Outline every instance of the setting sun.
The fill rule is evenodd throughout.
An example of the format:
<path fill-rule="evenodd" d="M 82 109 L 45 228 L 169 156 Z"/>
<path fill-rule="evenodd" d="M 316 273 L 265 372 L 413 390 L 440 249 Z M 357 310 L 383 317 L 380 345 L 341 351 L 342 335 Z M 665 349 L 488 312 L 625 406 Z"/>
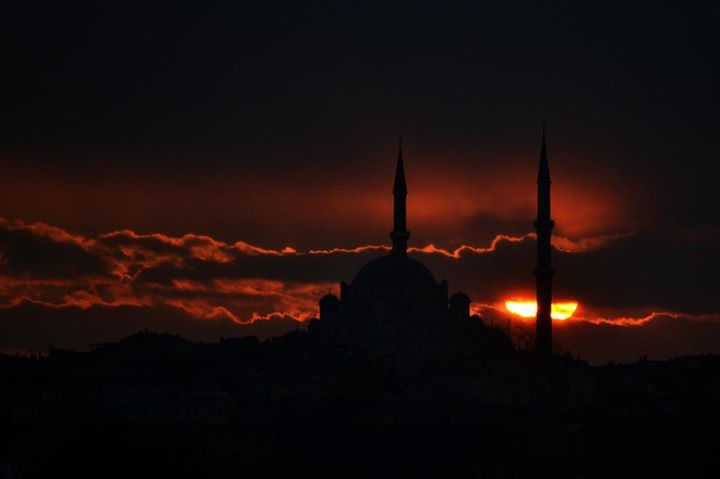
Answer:
<path fill-rule="evenodd" d="M 515 315 L 525 318 L 530 318 L 535 317 L 537 310 L 537 303 L 534 301 L 516 300 L 514 301 L 506 301 L 505 304 L 507 311 Z M 578 307 L 578 302 L 563 302 L 561 303 L 552 303 L 551 315 L 552 319 L 559 320 L 565 320 L 571 317 Z"/>

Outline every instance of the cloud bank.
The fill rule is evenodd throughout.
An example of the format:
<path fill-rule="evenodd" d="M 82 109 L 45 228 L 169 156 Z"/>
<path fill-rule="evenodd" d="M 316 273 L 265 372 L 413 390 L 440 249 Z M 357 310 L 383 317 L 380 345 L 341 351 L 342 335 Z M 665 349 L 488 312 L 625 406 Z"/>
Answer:
<path fill-rule="evenodd" d="M 316 315 L 318 299 L 329 291 L 337 293 L 340 280 L 350 281 L 361 265 L 388 250 L 386 245 L 363 245 L 352 248 L 324 248 L 299 250 L 289 246 L 273 250 L 241 241 L 224 242 L 205 235 L 189 234 L 178 236 L 122 230 L 90 236 L 76 234 L 52 225 L 0 219 L 0 322 L 4 323 L 3 350 L 47 347 L 41 341 L 78 346 L 77 341 L 61 339 L 74 336 L 93 341 L 79 330 L 101 330 L 104 323 L 109 334 L 97 334 L 110 341 L 109 331 L 122 332 L 141 322 L 147 327 L 167 327 L 180 333 L 207 339 L 236 334 L 279 334 Z M 647 329 L 660 320 L 670 322 L 717 323 L 720 299 L 711 292 L 718 290 L 716 240 L 710 237 L 687 240 L 633 234 L 582 238 L 578 240 L 555 237 L 556 297 L 579 301 L 578 314 L 557 328 L 568 346 L 575 344 L 567 332 L 584 328 Z M 534 234 L 514 235 L 498 234 L 488 245 L 461 245 L 451 250 L 430 244 L 411 248 L 411 253 L 426 263 L 439 279 L 447 279 L 452 290 L 463 290 L 473 298 L 475 310 L 495 321 L 522 321 L 508 315 L 500 304 L 510 297 L 533 297 Z M 64 328 L 64 333 L 53 337 L 31 332 L 49 328 L 50 317 L 58 317 L 51 329 Z M 74 315 L 97 324 L 93 329 L 68 319 Z M 604 345 L 608 357 L 612 357 L 612 343 Z M 128 318 L 123 324 L 116 311 L 123 311 Z"/>

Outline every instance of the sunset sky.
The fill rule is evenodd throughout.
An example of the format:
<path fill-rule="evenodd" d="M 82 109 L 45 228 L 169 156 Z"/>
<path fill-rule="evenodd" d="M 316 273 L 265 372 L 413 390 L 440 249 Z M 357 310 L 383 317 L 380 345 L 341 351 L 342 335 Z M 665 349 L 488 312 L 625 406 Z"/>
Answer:
<path fill-rule="evenodd" d="M 408 223 L 414 255 L 454 289 L 469 293 L 475 310 L 491 323 L 521 325 L 532 321 L 506 312 L 505 301 L 533 298 L 535 183 L 542 125 L 545 121 L 553 189 L 555 297 L 579 305 L 571 317 L 554 323 L 559 348 L 594 362 L 720 351 L 720 217 L 717 185 L 720 174 L 720 64 L 717 60 L 719 9 L 711 3 L 633 6 L 558 2 L 406 2 L 335 2 L 235 2 L 155 2 L 153 7 L 122 2 L 2 6 L 0 100 L 0 348 L 4 352 L 86 347 L 90 343 L 115 340 L 144 327 L 205 340 L 244 334 L 267 336 L 287 331 L 317 313 L 317 299 L 384 251 L 391 227 L 392 183 L 398 135 L 403 135 L 408 189 Z"/>

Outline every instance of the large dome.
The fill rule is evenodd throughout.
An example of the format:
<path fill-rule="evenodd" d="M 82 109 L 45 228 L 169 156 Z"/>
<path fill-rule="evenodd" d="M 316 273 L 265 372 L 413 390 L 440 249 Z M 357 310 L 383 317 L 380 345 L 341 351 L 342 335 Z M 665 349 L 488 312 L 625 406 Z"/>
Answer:
<path fill-rule="evenodd" d="M 392 284 L 413 285 L 438 285 L 434 277 L 428 268 L 418 261 L 407 256 L 395 255 L 390 254 L 371 261 L 361 268 L 352 281 L 352 285 L 388 285 Z"/>

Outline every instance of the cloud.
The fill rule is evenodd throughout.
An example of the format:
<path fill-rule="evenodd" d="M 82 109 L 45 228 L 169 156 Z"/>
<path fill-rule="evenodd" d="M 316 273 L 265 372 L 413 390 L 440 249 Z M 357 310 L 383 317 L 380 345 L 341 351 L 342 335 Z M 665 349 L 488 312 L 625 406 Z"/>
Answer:
<path fill-rule="evenodd" d="M 564 321 L 554 321 L 553 334 L 555 348 L 560 352 L 567 352 L 593 364 L 602 364 L 609 361 L 622 362 L 632 362 L 643 356 L 653 359 L 664 359 L 685 354 L 720 354 L 720 314 L 710 314 L 696 315 L 680 312 L 655 311 L 645 314 L 639 311 L 614 311 L 601 316 L 591 313 L 577 314 Z M 513 337 L 518 348 L 533 347 L 534 320 L 510 315 L 501 303 L 490 304 L 473 304 L 473 312 L 484 317 L 485 322 L 505 330 Z"/>
<path fill-rule="evenodd" d="M 46 309 L 80 311 L 120 309 L 173 311 L 199 322 L 227 321 L 241 327 L 263 320 L 273 322 L 279 318 L 302 322 L 317 314 L 317 300 L 329 291 L 338 293 L 340 280 L 350 281 L 361 265 L 389 249 L 384 244 L 299 250 L 292 247 L 266 248 L 241 241 L 227 243 L 206 235 L 141 234 L 128 229 L 91 236 L 79 235 L 47 224 L 0 220 L 0 317 L 31 305 Z M 659 317 L 695 321 L 716 320 L 720 309 L 720 299 L 712 292 L 718 290 L 718 238 L 712 236 L 678 239 L 637 233 L 572 239 L 554 236 L 555 298 L 578 301 L 580 306 L 572 322 L 611 326 L 647 325 Z M 430 244 L 411 248 L 410 252 L 428 265 L 438 279 L 447 279 L 452 290 L 459 289 L 469 294 L 483 314 L 505 321 L 509 318 L 500 305 L 508 297 L 533 296 L 535 240 L 533 232 L 515 235 L 498 234 L 486 245 L 460 245 L 451 249 Z"/>
<path fill-rule="evenodd" d="M 596 364 L 612 361 L 621 362 L 632 362 L 643 356 L 653 359 L 664 359 L 684 354 L 720 354 L 720 323 L 717 316 L 705 319 L 656 312 L 644 319 L 641 327 L 617 327 L 610 323 L 575 322 L 556 327 L 554 331 L 554 338 L 564 351 L 569 351 L 573 354 L 578 354 L 584 359 Z"/>
<path fill-rule="evenodd" d="M 3 274 L 16 278 L 30 277 L 34 279 L 55 279 L 72 277 L 78 275 L 98 277 L 106 276 L 108 265 L 104 257 L 90 252 L 85 238 L 73 236 L 60 229 L 39 223 L 29 225 L 19 222 L 10 222 L 0 218 L 0 262 Z"/>

